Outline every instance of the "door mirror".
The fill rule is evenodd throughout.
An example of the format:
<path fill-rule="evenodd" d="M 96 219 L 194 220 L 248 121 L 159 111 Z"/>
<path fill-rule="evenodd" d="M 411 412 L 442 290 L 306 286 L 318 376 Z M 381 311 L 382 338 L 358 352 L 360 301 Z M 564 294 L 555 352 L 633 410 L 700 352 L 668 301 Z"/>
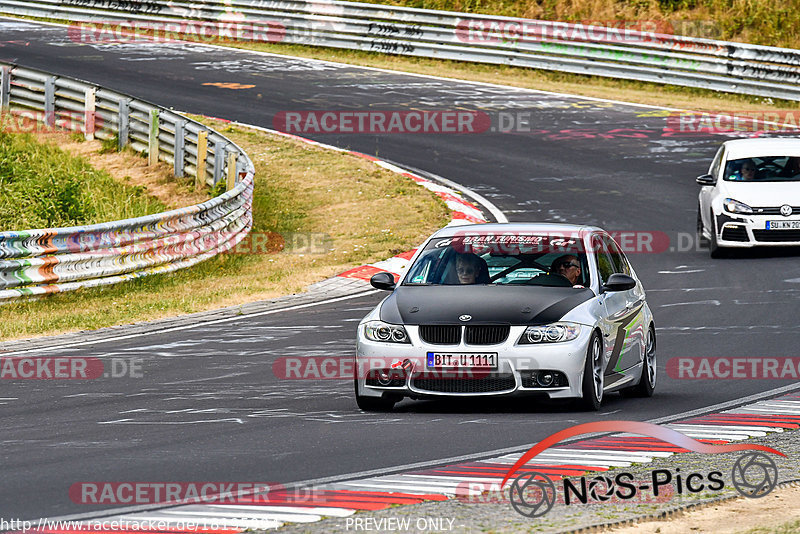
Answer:
<path fill-rule="evenodd" d="M 705 186 L 715 186 L 716 181 L 711 174 L 704 174 L 696 178 L 696 182 L 700 185 Z"/>
<path fill-rule="evenodd" d="M 395 287 L 395 282 L 394 275 L 388 272 L 379 272 L 372 276 L 370 280 L 370 283 L 374 288 L 382 290 L 393 290 Z"/>
<path fill-rule="evenodd" d="M 636 281 L 631 276 L 620 273 L 615 273 L 610 276 L 608 281 L 603 286 L 603 290 L 612 292 L 625 291 L 632 289 L 636 286 Z"/>

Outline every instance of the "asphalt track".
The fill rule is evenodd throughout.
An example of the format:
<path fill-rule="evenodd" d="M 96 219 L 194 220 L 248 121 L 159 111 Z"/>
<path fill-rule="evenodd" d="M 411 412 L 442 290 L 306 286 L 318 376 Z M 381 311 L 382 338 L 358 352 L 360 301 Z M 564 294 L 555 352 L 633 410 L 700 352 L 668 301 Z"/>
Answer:
<path fill-rule="evenodd" d="M 142 358 L 143 378 L 70 382 L 24 381 L 1 384 L 0 401 L 2 476 L 0 511 L 2 516 L 27 518 L 92 512 L 95 508 L 70 502 L 68 487 L 80 481 L 300 481 L 528 444 L 572 424 L 605 418 L 645 420 L 695 409 L 785 385 L 789 381 L 713 381 L 671 380 L 663 370 L 666 359 L 679 356 L 793 356 L 800 340 L 796 328 L 800 268 L 794 251 L 741 254 L 727 260 L 711 260 L 704 251 L 667 250 L 630 255 L 645 288 L 658 325 L 660 379 L 655 398 L 640 400 L 610 395 L 599 415 L 572 412 L 562 405 L 500 401 L 452 402 L 402 402 L 392 415 L 363 414 L 355 408 L 350 381 L 285 381 L 274 376 L 271 363 L 280 356 L 352 355 L 356 322 L 380 299 L 378 294 L 292 312 L 58 351 L 59 355 Z M 646 107 L 437 79 L 184 44 L 77 45 L 68 39 L 66 29 L 3 21 L 0 25 L 0 59 L 88 80 L 173 108 L 271 127 L 276 113 L 291 110 L 475 110 L 529 113 L 530 133 L 339 135 L 305 135 L 317 140 L 379 156 L 455 180 L 490 199 L 514 221 L 562 221 L 594 224 L 616 231 L 660 231 L 670 236 L 673 250 L 694 232 L 697 187 L 693 177 L 704 172 L 722 136 L 665 136 L 663 115 Z M 247 89 L 229 90 L 212 83 L 255 85 Z"/>

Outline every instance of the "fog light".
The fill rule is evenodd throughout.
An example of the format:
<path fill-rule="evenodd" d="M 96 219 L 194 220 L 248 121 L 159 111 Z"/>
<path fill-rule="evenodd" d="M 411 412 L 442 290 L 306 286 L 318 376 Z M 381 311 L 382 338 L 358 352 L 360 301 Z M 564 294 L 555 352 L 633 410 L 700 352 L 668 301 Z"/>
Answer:
<path fill-rule="evenodd" d="M 379 369 L 377 372 L 377 379 L 378 383 L 382 386 L 388 386 L 392 383 L 393 375 L 390 369 Z"/>
<path fill-rule="evenodd" d="M 555 378 L 553 374 L 548 372 L 538 373 L 537 382 L 540 386 L 545 387 L 549 387 L 553 385 Z"/>

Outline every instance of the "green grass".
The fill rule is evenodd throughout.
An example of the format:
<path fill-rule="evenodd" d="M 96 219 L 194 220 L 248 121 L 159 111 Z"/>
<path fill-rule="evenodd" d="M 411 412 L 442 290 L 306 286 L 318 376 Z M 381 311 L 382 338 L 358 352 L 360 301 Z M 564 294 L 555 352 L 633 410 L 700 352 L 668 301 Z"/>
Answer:
<path fill-rule="evenodd" d="M 163 204 L 147 194 L 142 187 L 126 185 L 117 182 L 105 172 L 96 170 L 85 159 L 74 157 L 54 145 L 38 143 L 30 134 L 12 134 L 0 131 L 0 231 L 71 226 L 110 221 L 157 213 L 165 209 Z"/>

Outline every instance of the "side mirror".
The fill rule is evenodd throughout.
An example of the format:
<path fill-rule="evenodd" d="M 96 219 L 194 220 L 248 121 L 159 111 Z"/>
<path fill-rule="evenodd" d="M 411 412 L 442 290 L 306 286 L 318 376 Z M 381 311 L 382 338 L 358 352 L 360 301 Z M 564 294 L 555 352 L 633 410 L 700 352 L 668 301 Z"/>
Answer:
<path fill-rule="evenodd" d="M 711 174 L 706 174 L 696 177 L 696 181 L 699 185 L 706 186 L 714 186 L 716 183 L 716 181 Z"/>
<path fill-rule="evenodd" d="M 632 289 L 636 286 L 636 280 L 626 274 L 616 273 L 610 276 L 608 281 L 602 286 L 605 291 L 617 292 L 620 291 L 626 291 Z"/>
<path fill-rule="evenodd" d="M 395 287 L 395 282 L 394 275 L 388 272 L 379 272 L 372 276 L 370 280 L 370 284 L 375 288 L 381 290 L 393 290 Z"/>

